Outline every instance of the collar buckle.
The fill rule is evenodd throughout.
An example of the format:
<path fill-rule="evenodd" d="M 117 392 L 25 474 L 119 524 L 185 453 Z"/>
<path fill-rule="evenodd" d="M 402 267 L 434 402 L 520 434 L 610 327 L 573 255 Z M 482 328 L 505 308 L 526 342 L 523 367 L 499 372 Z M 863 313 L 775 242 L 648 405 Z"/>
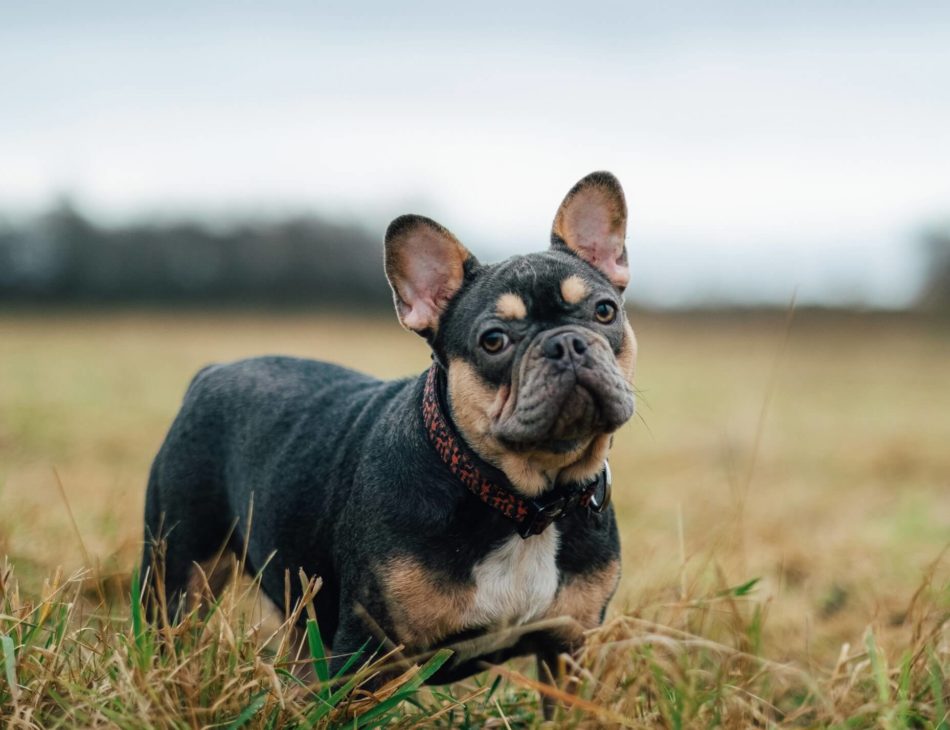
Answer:
<path fill-rule="evenodd" d="M 607 508 L 611 501 L 612 485 L 612 477 L 609 462 L 605 461 L 603 470 L 598 475 L 595 486 L 589 500 L 588 507 L 595 513 L 601 513 Z"/>
<path fill-rule="evenodd" d="M 566 493 L 562 490 L 549 495 L 544 499 L 526 500 L 528 515 L 518 527 L 519 535 L 524 539 L 541 533 L 553 523 L 561 519 L 580 504 L 586 505 L 593 513 L 600 514 L 608 507 L 611 497 L 612 477 L 609 465 L 605 460 L 603 469 L 594 480 L 581 490 L 574 488 Z"/>
<path fill-rule="evenodd" d="M 551 499 L 543 501 L 533 500 L 528 501 L 529 514 L 519 527 L 519 535 L 524 538 L 543 533 L 545 529 L 565 515 L 569 509 L 572 501 L 570 497 L 562 494 Z"/>

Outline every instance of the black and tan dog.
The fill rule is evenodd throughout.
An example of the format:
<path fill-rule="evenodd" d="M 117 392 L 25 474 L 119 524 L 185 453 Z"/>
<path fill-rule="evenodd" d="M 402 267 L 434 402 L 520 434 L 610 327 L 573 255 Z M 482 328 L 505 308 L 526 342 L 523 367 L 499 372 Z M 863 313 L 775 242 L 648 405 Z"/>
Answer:
<path fill-rule="evenodd" d="M 385 235 L 385 265 L 401 324 L 428 340 L 435 364 L 421 376 L 387 383 L 328 363 L 281 357 L 264 357 L 205 368 L 196 376 L 152 468 L 146 501 L 144 570 L 152 567 L 154 539 L 162 533 L 165 565 L 157 574 L 175 610 L 185 601 L 192 566 L 215 555 L 223 545 L 245 555 L 248 571 L 262 570 L 262 591 L 281 608 L 300 597 L 299 570 L 324 581 L 314 603 L 322 632 L 340 661 L 383 632 L 414 654 L 448 643 L 462 648 L 434 679 L 448 682 L 514 655 L 536 653 L 544 661 L 579 644 L 584 630 L 599 625 L 619 579 L 619 539 L 609 497 L 608 451 L 612 434 L 635 412 L 632 388 L 636 343 L 621 302 L 629 276 L 625 246 L 626 206 L 620 183 L 607 172 L 587 176 L 571 189 L 556 214 L 548 250 L 482 266 L 451 233 L 430 219 L 411 215 L 395 219 Z M 253 501 L 253 529 L 248 531 L 248 509 Z"/>

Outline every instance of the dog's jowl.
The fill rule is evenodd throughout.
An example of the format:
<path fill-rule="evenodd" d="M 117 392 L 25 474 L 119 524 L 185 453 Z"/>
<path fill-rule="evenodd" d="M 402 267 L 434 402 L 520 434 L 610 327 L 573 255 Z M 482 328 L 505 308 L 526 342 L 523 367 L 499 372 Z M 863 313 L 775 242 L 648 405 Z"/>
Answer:
<path fill-rule="evenodd" d="M 172 618 L 188 606 L 191 571 L 223 548 L 246 556 L 245 569 L 261 576 L 262 591 L 283 610 L 301 597 L 300 572 L 323 579 L 314 603 L 322 632 L 340 662 L 365 645 L 378 646 L 383 635 L 412 654 L 448 644 L 457 650 L 434 680 L 447 682 L 514 655 L 534 653 L 546 659 L 579 646 L 584 631 L 599 624 L 619 578 L 619 542 L 610 495 L 608 455 L 612 434 L 632 416 L 636 344 L 621 298 L 629 278 L 626 247 L 626 203 L 614 176 L 600 171 L 577 182 L 558 209 L 545 251 L 482 265 L 448 230 L 421 215 L 396 218 L 385 234 L 385 266 L 401 325 L 425 338 L 434 354 L 431 368 L 417 377 L 386 382 L 327 363 L 283 357 L 263 357 L 204 368 L 194 379 L 152 467 L 146 501 L 144 570 L 148 570 L 150 594 L 166 596 Z"/>

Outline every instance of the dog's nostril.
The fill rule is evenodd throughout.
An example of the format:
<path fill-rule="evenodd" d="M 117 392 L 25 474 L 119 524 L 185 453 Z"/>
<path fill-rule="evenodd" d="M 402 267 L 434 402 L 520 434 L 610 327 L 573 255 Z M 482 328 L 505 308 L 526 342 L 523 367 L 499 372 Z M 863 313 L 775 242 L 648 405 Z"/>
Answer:
<path fill-rule="evenodd" d="M 576 355 L 582 355 L 587 351 L 588 345 L 585 339 L 579 335 L 567 333 L 561 333 L 550 337 L 542 344 L 542 350 L 545 357 L 552 360 L 567 360 Z"/>
<path fill-rule="evenodd" d="M 550 359 L 559 360 L 563 358 L 565 354 L 565 349 L 560 338 L 556 337 L 548 340 L 544 343 L 543 348 L 544 355 Z"/>

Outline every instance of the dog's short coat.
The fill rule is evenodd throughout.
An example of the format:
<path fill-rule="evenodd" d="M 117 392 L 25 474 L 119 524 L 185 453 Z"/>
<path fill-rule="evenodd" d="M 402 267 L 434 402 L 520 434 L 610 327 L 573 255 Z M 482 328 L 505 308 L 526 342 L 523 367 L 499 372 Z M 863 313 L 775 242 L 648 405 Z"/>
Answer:
<path fill-rule="evenodd" d="M 388 383 L 332 364 L 286 357 L 264 357 L 208 367 L 197 373 L 151 469 L 145 508 L 146 542 L 142 569 L 162 581 L 174 614 L 183 607 L 192 566 L 213 556 L 224 546 L 245 557 L 248 571 L 261 572 L 262 591 L 281 609 L 301 596 L 300 571 L 323 579 L 314 603 L 322 633 L 339 659 L 378 639 L 379 630 L 412 652 L 450 644 L 462 647 L 433 679 L 447 682 L 514 655 L 534 652 L 547 659 L 579 645 L 583 631 L 599 624 L 619 578 L 619 541 L 612 506 L 598 512 L 588 485 L 603 473 L 612 433 L 632 416 L 636 343 L 621 302 L 629 277 L 625 244 L 626 206 L 621 186 L 610 173 L 592 173 L 574 186 L 556 213 L 549 250 L 483 266 L 443 227 L 420 216 L 401 216 L 390 225 L 385 240 L 385 265 L 400 322 L 429 341 L 435 364 L 429 374 Z M 517 516 L 561 492 L 573 494 L 560 518 L 533 534 Z M 153 567 L 153 547 L 162 542 L 165 564 Z M 474 484 L 479 478 L 500 485 L 492 494 Z M 535 631 L 531 623 L 566 616 Z"/>

